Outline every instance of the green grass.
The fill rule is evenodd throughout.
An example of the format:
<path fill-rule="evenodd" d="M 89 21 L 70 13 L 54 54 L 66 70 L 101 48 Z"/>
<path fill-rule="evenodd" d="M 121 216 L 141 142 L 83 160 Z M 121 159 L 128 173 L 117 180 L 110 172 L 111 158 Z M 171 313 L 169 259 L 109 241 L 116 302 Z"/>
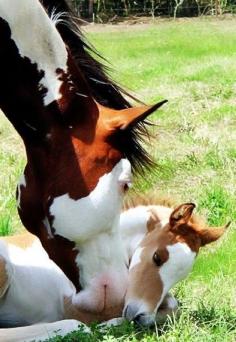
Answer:
<path fill-rule="evenodd" d="M 191 274 L 188 279 L 177 285 L 173 291 L 178 297 L 181 307 L 180 316 L 148 331 L 140 331 L 132 324 L 127 324 L 102 332 L 96 326 L 90 336 L 80 331 L 63 339 L 59 337 L 53 341 L 135 341 L 139 340 L 150 342 L 157 341 L 213 341 L 236 341 L 236 335 L 236 185 L 236 121 L 235 117 L 236 103 L 236 21 L 198 20 L 158 21 L 152 25 L 122 27 L 89 28 L 88 36 L 100 52 L 117 68 L 113 76 L 140 98 L 150 104 L 166 97 L 170 101 L 164 108 L 153 115 L 152 119 L 157 125 L 153 132 L 155 137 L 148 149 L 157 161 L 158 166 L 142 178 L 136 176 L 134 190 L 141 193 L 153 188 L 161 195 L 171 196 L 180 201 L 192 201 L 197 204 L 199 213 L 205 216 L 209 224 L 216 226 L 233 221 L 222 241 L 202 250 Z M 6 121 L 0 118 L 0 166 L 1 170 L 0 179 L 1 188 L 0 201 L 0 228 L 2 232 L 15 231 L 21 227 L 15 212 L 14 196 L 16 180 L 24 165 L 24 153 L 15 134 Z"/>

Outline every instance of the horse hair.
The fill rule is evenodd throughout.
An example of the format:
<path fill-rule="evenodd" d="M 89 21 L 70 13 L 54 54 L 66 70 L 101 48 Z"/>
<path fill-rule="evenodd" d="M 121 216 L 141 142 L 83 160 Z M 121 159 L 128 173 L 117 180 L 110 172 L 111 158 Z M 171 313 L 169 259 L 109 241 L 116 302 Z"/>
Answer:
<path fill-rule="evenodd" d="M 178 200 L 172 197 L 162 196 L 154 189 L 155 190 L 150 190 L 150 191 L 143 194 L 142 194 L 135 192 L 128 193 L 124 198 L 122 211 L 126 211 L 132 208 L 135 208 L 139 206 L 154 206 L 156 205 L 161 206 L 168 207 L 172 209 L 176 208 L 179 204 Z M 198 224 L 204 226 L 206 225 L 205 219 L 203 216 L 194 213 L 191 218 L 191 222 L 194 224 Z"/>
<path fill-rule="evenodd" d="M 59 32 L 63 40 L 70 50 L 76 64 L 83 74 L 87 82 L 91 92 L 96 101 L 103 105 L 117 110 L 131 107 L 131 104 L 126 100 L 125 96 L 137 101 L 141 103 L 118 85 L 109 77 L 107 73 L 110 69 L 102 62 L 95 58 L 106 61 L 96 50 L 95 48 L 88 43 L 80 29 L 79 24 L 79 19 L 69 7 L 65 0 L 40 0 L 50 17 L 54 17 L 54 21 Z M 155 163 L 141 144 L 151 137 L 145 125 L 151 124 L 145 120 L 134 127 L 118 132 L 116 139 L 121 144 L 124 155 L 131 163 L 134 171 L 141 173 L 147 168 L 153 167 Z"/>

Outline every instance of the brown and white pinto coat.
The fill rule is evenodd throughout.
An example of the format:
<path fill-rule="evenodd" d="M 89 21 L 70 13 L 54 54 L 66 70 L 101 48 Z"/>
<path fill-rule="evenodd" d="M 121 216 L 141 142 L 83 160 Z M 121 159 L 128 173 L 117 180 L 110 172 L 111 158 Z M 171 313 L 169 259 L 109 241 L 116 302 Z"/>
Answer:
<path fill-rule="evenodd" d="M 144 206 L 140 204 L 123 212 L 120 218 L 120 232 L 125 254 L 130 259 L 129 270 L 129 279 L 126 297 L 121 299 L 122 306 L 110 307 L 108 311 L 97 313 L 87 311 L 82 307 L 74 303 L 73 298 L 77 296 L 75 288 L 59 268 L 49 258 L 42 248 L 38 239 L 28 234 L 21 236 L 3 238 L 0 245 L 0 272 L 1 278 L 0 321 L 7 323 L 29 324 L 54 321 L 60 319 L 76 319 L 78 324 L 95 321 L 101 321 L 120 316 L 124 306 L 123 317 L 143 325 L 151 325 L 177 309 L 177 301 L 168 292 L 176 283 L 187 276 L 192 267 L 200 247 L 216 240 L 223 234 L 225 228 L 209 228 L 192 217 L 193 204 L 183 204 L 174 210 L 160 205 L 152 205 Z M 55 328 L 55 324 L 49 325 L 45 324 L 34 328 L 25 328 L 13 330 L 0 330 L 0 337 L 14 337 L 13 341 L 19 341 L 19 336 L 41 339 L 45 334 L 45 329 L 53 335 Z M 56 327 L 67 333 L 69 327 L 74 331 L 76 321 L 58 322 Z M 99 260 L 94 259 L 94 264 L 99 265 Z M 23 251 L 27 244 L 32 246 Z M 122 283 L 115 285 L 122 287 Z M 109 324 L 118 322 L 113 320 Z"/>
<path fill-rule="evenodd" d="M 111 267 L 117 273 L 112 276 L 118 281 L 124 282 L 123 290 L 124 295 L 127 272 L 121 249 L 115 249 L 112 243 L 108 245 L 105 255 L 101 245 L 101 240 L 105 234 L 107 240 L 115 242 L 117 238 L 117 225 L 124 192 L 131 181 L 131 166 L 144 164 L 150 160 L 139 143 L 137 131 L 144 128 L 140 123 L 150 114 L 162 105 L 164 101 L 151 107 L 129 108 L 127 102 L 111 81 L 108 89 L 108 101 L 100 99 L 105 94 L 104 87 L 95 99 L 95 87 L 91 88 L 96 82 L 86 78 L 89 68 L 83 65 L 82 69 L 87 71 L 82 73 L 72 47 L 76 36 L 59 22 L 57 29 L 38 0 L 0 0 L 0 66 L 1 70 L 0 107 L 24 140 L 27 158 L 27 164 L 17 190 L 19 216 L 27 230 L 38 236 L 49 256 L 65 273 L 75 286 L 77 291 L 89 286 L 91 290 L 86 297 L 86 302 L 92 291 L 96 270 L 91 271 L 88 255 L 90 250 L 94 250 L 93 242 L 95 241 L 99 257 L 103 262 L 100 269 L 104 272 L 102 279 L 96 279 L 96 284 L 100 283 L 100 299 L 89 304 L 96 311 L 101 311 L 104 306 L 104 297 L 108 298 L 109 280 L 106 269 L 108 263 L 122 259 L 121 268 Z M 66 2 L 62 0 L 56 3 L 61 11 Z M 50 7 L 55 1 L 42 1 L 45 7 Z M 80 305 L 84 302 L 83 291 L 77 299 Z M 100 68 L 98 80 L 105 77 Z M 115 109 L 104 107 L 105 102 Z M 111 98 L 116 96 L 113 107 Z M 121 293 L 116 296 L 119 304 Z M 99 71 L 99 63 L 95 66 Z"/>

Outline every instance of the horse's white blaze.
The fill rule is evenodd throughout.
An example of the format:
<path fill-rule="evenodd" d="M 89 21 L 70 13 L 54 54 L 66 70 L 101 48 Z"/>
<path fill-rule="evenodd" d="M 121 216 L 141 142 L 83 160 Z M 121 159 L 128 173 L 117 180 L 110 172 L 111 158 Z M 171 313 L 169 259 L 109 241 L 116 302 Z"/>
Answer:
<path fill-rule="evenodd" d="M 103 175 L 100 179 L 95 189 L 86 197 L 76 200 L 71 199 L 68 194 L 63 195 L 55 198 L 54 199 L 50 208 L 50 214 L 54 217 L 53 226 L 55 233 L 75 242 L 79 245 L 83 242 L 89 239 L 94 239 L 95 234 L 110 232 L 114 229 L 117 230 L 118 220 L 122 203 L 123 196 L 119 182 L 125 179 L 131 179 L 131 167 L 129 161 L 123 158 L 113 169 L 110 173 Z M 116 223 L 114 226 L 114 219 Z"/>
<path fill-rule="evenodd" d="M 25 176 L 26 175 L 22 174 L 19 180 L 17 187 L 18 193 L 17 200 L 17 204 L 18 208 L 20 208 L 21 196 L 21 187 L 26 187 L 26 181 Z"/>
<path fill-rule="evenodd" d="M 160 267 L 159 274 L 163 284 L 163 289 L 161 297 L 159 301 L 156 306 L 155 312 L 157 311 L 164 298 L 170 289 L 178 282 L 186 277 L 191 270 L 196 256 L 196 253 L 192 251 L 190 247 L 185 243 L 181 243 L 179 242 L 175 244 L 167 247 L 169 254 L 168 260 Z"/>
<path fill-rule="evenodd" d="M 6 267 L 9 279 L 10 279 L 8 290 L 1 302 L 0 311 L 0 321 L 19 322 L 31 324 L 42 322 L 50 322 L 64 318 L 64 296 L 73 296 L 75 293 L 75 289 L 68 279 L 56 264 L 48 258 L 47 254 L 42 247 L 39 240 L 35 240 L 31 247 L 25 250 L 9 244 L 8 246 L 2 241 L 0 241 L 0 255 L 4 257 L 7 262 Z"/>
<path fill-rule="evenodd" d="M 129 271 L 130 270 L 134 267 L 138 265 L 141 261 L 141 255 L 144 248 L 145 247 L 138 247 L 135 251 L 133 256 L 132 257 L 131 262 L 129 267 Z"/>
<path fill-rule="evenodd" d="M 22 57 L 28 57 L 31 63 L 37 63 L 38 70 L 44 72 L 44 76 L 41 82 L 41 86 L 46 87 L 48 90 L 44 100 L 44 104 L 47 105 L 61 97 L 60 90 L 61 84 L 56 73 L 56 69 L 61 69 L 66 72 L 68 55 L 64 43 L 51 20 L 48 17 L 45 11 L 39 1 L 25 0 L 0 0 L 0 17 L 7 21 L 10 27 L 12 38 L 17 46 Z"/>

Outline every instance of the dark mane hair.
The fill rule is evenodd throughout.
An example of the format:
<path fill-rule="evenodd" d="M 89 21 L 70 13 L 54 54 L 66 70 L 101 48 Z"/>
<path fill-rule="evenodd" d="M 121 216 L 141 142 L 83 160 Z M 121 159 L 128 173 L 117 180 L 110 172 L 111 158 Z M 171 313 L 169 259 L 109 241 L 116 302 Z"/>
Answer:
<path fill-rule="evenodd" d="M 107 72 L 109 68 L 104 64 L 106 60 L 87 42 L 80 29 L 79 24 L 79 19 L 69 7 L 65 0 L 40 0 L 47 12 L 49 16 L 60 16 L 56 26 L 63 40 L 68 47 L 76 63 L 83 74 L 90 88 L 92 94 L 96 101 L 103 105 L 117 110 L 131 107 L 130 103 L 124 96 L 128 97 L 141 103 L 118 85 L 108 76 Z M 150 135 L 146 128 L 147 121 L 138 124 L 133 128 L 120 132 L 120 137 L 121 147 L 125 156 L 129 159 L 135 171 L 142 172 L 145 168 L 154 166 L 154 162 L 142 145 L 146 138 L 150 138 Z M 100 59 L 99 62 L 96 58 Z"/>

